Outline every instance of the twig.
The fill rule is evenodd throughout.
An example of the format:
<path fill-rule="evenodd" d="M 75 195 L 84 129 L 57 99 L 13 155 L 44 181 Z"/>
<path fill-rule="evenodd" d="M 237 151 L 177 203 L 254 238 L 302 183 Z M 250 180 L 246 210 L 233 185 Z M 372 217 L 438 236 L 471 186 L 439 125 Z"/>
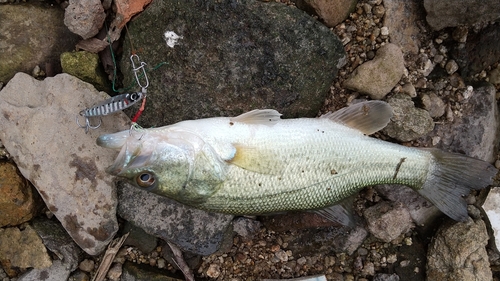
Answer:
<path fill-rule="evenodd" d="M 195 281 L 193 272 L 192 271 L 189 267 L 185 261 L 183 257 L 182 252 L 176 245 L 171 243 L 167 241 L 167 243 L 170 247 L 173 253 L 176 264 L 183 273 L 186 281 Z"/>
<path fill-rule="evenodd" d="M 116 255 L 128 236 L 130 234 L 128 233 L 119 238 L 118 238 L 114 240 L 109 244 L 105 254 L 97 270 L 96 274 L 92 280 L 93 281 L 103 281 Z"/>

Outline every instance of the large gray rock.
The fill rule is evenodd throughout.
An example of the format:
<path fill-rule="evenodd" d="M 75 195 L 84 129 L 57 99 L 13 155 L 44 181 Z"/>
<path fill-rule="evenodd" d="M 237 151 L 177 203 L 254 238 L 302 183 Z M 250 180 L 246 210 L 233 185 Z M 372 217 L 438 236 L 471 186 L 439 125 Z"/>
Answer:
<path fill-rule="evenodd" d="M 184 251 L 202 255 L 208 255 L 213 253 L 218 250 L 226 232 L 234 216 L 207 212 L 191 208 L 164 197 L 137 188 L 127 183 L 123 183 L 118 186 L 118 197 L 119 201 L 118 210 L 118 214 L 135 225 L 142 228 L 148 233 L 164 240 L 172 242 L 177 245 Z"/>
<path fill-rule="evenodd" d="M 118 228 L 115 214 L 117 201 L 114 188 L 113 177 L 105 173 L 105 168 L 112 164 L 116 155 L 114 151 L 96 146 L 95 140 L 99 134 L 119 131 L 129 128 L 127 117 L 122 113 L 103 120 L 102 126 L 97 130 L 91 130 L 87 135 L 75 122 L 75 118 L 81 110 L 110 96 L 102 92 L 97 92 L 93 86 L 69 75 L 62 74 L 39 81 L 24 73 L 17 73 L 0 93 L 0 139 L 13 158 L 24 177 L 31 181 L 38 191 L 49 209 L 59 220 L 78 245 L 88 253 L 94 255 L 100 253 L 112 239 Z"/>
<path fill-rule="evenodd" d="M 460 68 L 460 72 L 463 77 L 469 77 L 482 71 L 500 60 L 500 44 L 497 43 L 500 41 L 500 23 L 491 25 L 484 29 L 479 34 L 472 36 L 468 36 L 465 45 L 458 45 L 457 47 L 453 48 L 451 54 Z"/>
<path fill-rule="evenodd" d="M 206 1 L 192 0 L 182 1 L 166 0 L 152 2 L 148 8 L 129 24 L 129 33 L 135 49 L 142 60 L 148 64 L 148 73 L 150 85 L 148 89 L 149 97 L 147 106 L 140 123 L 144 126 L 159 126 L 188 119 L 219 116 L 235 116 L 254 108 L 275 108 L 287 117 L 316 116 L 338 70 L 345 62 L 346 56 L 341 42 L 329 29 L 302 11 L 280 3 L 249 0 L 233 1 Z M 121 69 L 125 77 L 124 86 L 135 85 L 128 55 L 132 52 L 126 39 Z M 167 46 L 164 36 L 165 31 L 172 31 L 181 37 L 173 48 Z M 161 62 L 168 63 L 153 70 Z"/>
<path fill-rule="evenodd" d="M 500 18 L 500 6 L 497 0 L 424 0 L 424 6 L 427 13 L 427 21 L 434 30 L 439 30 L 448 27 L 454 27 L 460 25 L 471 25 L 475 23 L 492 21 Z"/>
<path fill-rule="evenodd" d="M 45 71 L 49 75 L 54 72 L 60 71 L 60 66 L 59 57 L 62 52 L 73 50 L 75 45 L 78 41 L 79 37 L 68 30 L 63 24 L 63 12 L 60 8 L 43 4 L 37 5 L 38 1 L 29 1 L 30 4 L 16 5 L 0 5 L 0 82 L 6 82 L 12 78 L 17 72 L 23 72 L 30 73 L 36 65 L 40 65 L 41 69 Z"/>
<path fill-rule="evenodd" d="M 495 97 L 496 93 L 495 87 L 487 83 L 483 83 L 475 87 L 472 94 L 467 101 L 463 102 L 460 115 L 454 115 L 454 119 L 452 123 L 436 124 L 435 129 L 428 136 L 432 138 L 439 137 L 440 141 L 437 145 L 437 147 L 447 151 L 451 151 L 464 154 L 490 162 L 493 162 L 496 158 L 496 152 L 498 148 L 498 141 L 500 132 L 499 123 L 499 115 Z"/>
<path fill-rule="evenodd" d="M 484 281 L 493 280 L 487 253 L 485 248 L 489 238 L 485 224 L 482 220 L 473 220 L 469 218 L 467 222 L 461 222 L 457 223 L 449 221 L 440 227 L 430 245 L 427 256 L 427 281 L 453 281 L 457 280 L 470 281 L 474 281 L 479 280 Z"/>
<path fill-rule="evenodd" d="M 343 86 L 354 91 L 369 95 L 373 99 L 381 99 L 385 97 L 400 80 L 404 72 L 404 58 L 401 50 L 396 44 L 386 44 L 378 49 L 376 55 L 373 60 L 364 63 L 356 68 L 348 79 L 345 81 Z"/>

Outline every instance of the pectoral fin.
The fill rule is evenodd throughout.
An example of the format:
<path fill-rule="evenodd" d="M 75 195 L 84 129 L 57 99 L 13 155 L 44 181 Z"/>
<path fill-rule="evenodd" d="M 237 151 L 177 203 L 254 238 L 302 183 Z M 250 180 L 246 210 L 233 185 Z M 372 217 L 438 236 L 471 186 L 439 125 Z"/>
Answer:
<path fill-rule="evenodd" d="M 335 122 L 341 123 L 347 126 L 358 130 L 367 135 L 372 134 L 384 128 L 389 122 L 393 114 L 393 111 L 390 105 L 382 101 L 367 101 L 363 102 L 360 102 L 332 113 L 332 112 L 325 114 L 319 118 L 327 118 Z"/>
<path fill-rule="evenodd" d="M 285 165 L 279 159 L 272 151 L 264 149 L 260 149 L 252 147 L 248 147 L 243 145 L 235 144 L 235 153 L 233 158 L 227 161 L 227 162 L 237 166 L 244 169 L 258 173 L 264 174 L 268 174 L 277 175 L 281 174 L 282 170 Z"/>

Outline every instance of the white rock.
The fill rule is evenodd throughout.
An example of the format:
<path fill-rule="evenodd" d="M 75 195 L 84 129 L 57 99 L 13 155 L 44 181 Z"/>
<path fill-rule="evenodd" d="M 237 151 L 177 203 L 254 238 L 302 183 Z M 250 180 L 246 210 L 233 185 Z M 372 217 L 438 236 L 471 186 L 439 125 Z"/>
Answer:
<path fill-rule="evenodd" d="M 500 252 L 500 187 L 493 187 L 490 191 L 482 207 L 487 215 L 493 230 L 495 238 L 495 245 Z"/>
<path fill-rule="evenodd" d="M 99 254 L 112 239 L 118 228 L 116 217 L 116 194 L 112 177 L 105 173 L 105 168 L 112 164 L 116 155 L 114 151 L 97 146 L 95 142 L 98 135 L 123 130 L 129 128 L 129 119 L 122 113 L 106 117 L 98 130 L 92 130 L 87 134 L 76 125 L 75 118 L 79 111 L 109 97 L 106 93 L 97 91 L 93 86 L 67 74 L 62 74 L 39 81 L 24 73 L 17 73 L 0 93 L 0 138 L 7 151 L 11 154 L 23 175 L 34 184 L 51 212 L 55 215 L 78 245 L 89 254 L 94 255 Z"/>

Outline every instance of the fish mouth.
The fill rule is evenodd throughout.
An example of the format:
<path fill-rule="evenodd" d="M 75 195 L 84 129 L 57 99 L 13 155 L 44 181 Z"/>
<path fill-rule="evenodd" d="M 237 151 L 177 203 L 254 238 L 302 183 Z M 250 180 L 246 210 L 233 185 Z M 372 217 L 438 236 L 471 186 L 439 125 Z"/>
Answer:
<path fill-rule="evenodd" d="M 138 169 L 143 169 L 151 163 L 153 156 L 153 151 L 149 150 L 145 150 L 142 146 L 143 145 L 131 147 L 129 143 L 125 143 L 123 146 L 114 163 L 106 169 L 106 172 L 112 175 L 120 177 L 126 177 L 129 172 L 134 171 Z"/>
<path fill-rule="evenodd" d="M 127 130 L 119 132 L 116 133 L 102 135 L 97 138 L 96 143 L 97 145 L 105 148 L 109 148 L 118 150 L 124 146 L 127 141 L 128 137 L 130 136 L 130 132 Z"/>

